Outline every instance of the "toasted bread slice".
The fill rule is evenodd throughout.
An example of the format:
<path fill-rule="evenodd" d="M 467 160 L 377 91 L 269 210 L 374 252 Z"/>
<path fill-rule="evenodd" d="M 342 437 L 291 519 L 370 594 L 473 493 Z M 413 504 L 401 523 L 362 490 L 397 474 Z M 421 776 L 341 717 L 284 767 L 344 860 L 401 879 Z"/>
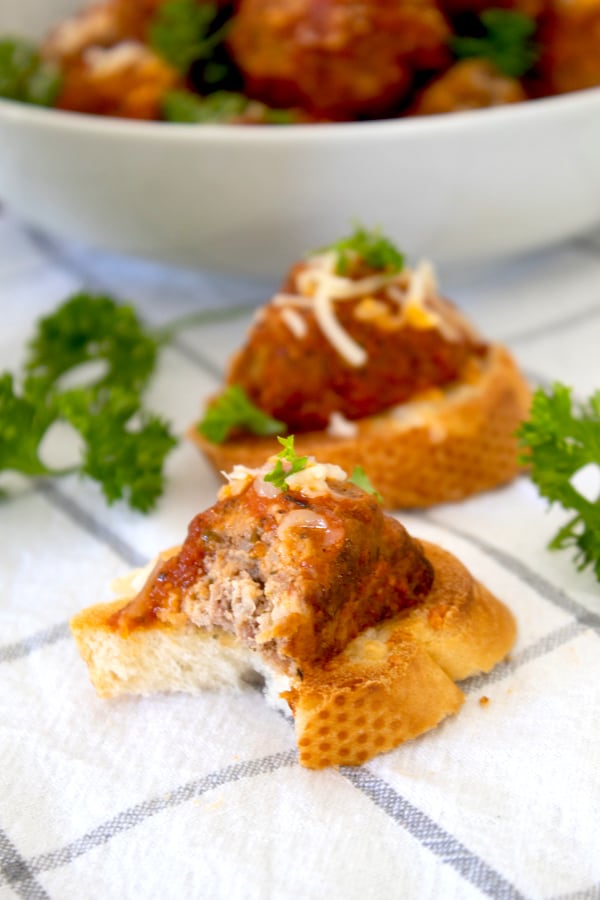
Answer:
<path fill-rule="evenodd" d="M 459 500 L 476 493 L 497 487 L 514 479 L 520 470 L 515 431 L 528 413 L 531 399 L 530 390 L 507 348 L 494 344 L 468 381 L 432 391 L 420 399 L 405 403 L 386 413 L 355 421 L 356 433 L 346 437 L 336 437 L 326 431 L 299 433 L 295 436 L 296 452 L 315 456 L 323 463 L 335 463 L 350 473 L 356 465 L 362 467 L 388 509 L 426 507 L 439 503 Z M 252 467 L 259 465 L 273 450 L 273 438 L 244 436 L 218 444 L 207 440 L 193 427 L 188 433 L 217 471 L 230 471 L 236 463 Z"/>
<path fill-rule="evenodd" d="M 115 601 L 85 609 L 71 620 L 72 631 L 97 693 L 104 697 L 172 691 L 196 693 L 209 689 L 240 689 L 258 674 L 273 683 L 266 696 L 285 698 L 294 715 L 300 763 L 312 769 L 333 765 L 357 765 L 428 730 L 459 709 L 464 696 L 454 681 L 491 668 L 507 654 L 515 640 L 515 623 L 510 611 L 471 576 L 455 557 L 433 544 L 422 544 L 435 572 L 432 590 L 419 604 L 361 633 L 333 658 L 289 678 L 269 666 L 256 650 L 249 649 L 234 636 L 216 628 L 199 628 L 182 616 L 176 623 L 159 621 L 122 634 L 113 624 L 115 613 L 129 602 L 132 593 Z"/>

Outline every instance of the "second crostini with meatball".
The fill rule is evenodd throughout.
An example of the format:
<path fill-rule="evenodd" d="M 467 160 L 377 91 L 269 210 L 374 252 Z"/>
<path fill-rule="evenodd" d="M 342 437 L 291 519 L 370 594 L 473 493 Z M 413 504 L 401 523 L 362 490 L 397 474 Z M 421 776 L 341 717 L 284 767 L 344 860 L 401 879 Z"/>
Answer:
<path fill-rule="evenodd" d="M 355 466 L 364 470 L 388 508 L 423 507 L 459 499 L 510 482 L 520 471 L 515 431 L 529 411 L 530 389 L 506 346 L 486 341 L 458 309 L 439 292 L 433 267 L 425 261 L 410 269 L 397 248 L 380 233 L 359 228 L 349 237 L 293 265 L 279 291 L 257 312 L 244 344 L 230 360 L 223 390 L 210 400 L 201 420 L 189 433 L 217 470 L 230 470 L 234 464 L 257 465 L 272 434 L 295 434 L 299 454 L 311 454 L 352 471 Z"/>

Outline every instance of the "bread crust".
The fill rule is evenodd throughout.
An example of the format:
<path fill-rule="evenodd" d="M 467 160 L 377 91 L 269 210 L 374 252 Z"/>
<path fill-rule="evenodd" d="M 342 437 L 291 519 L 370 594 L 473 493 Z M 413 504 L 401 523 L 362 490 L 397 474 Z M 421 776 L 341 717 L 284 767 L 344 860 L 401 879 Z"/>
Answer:
<path fill-rule="evenodd" d="M 515 431 L 528 414 L 531 400 L 531 391 L 508 350 L 503 345 L 492 345 L 478 374 L 467 383 L 458 383 L 436 392 L 436 398 L 403 404 L 391 412 L 358 420 L 356 434 L 349 437 L 336 437 L 323 430 L 295 435 L 295 448 L 298 455 L 312 455 L 321 462 L 337 464 L 350 473 L 356 465 L 362 467 L 382 497 L 385 507 L 391 509 L 427 507 L 438 503 L 455 501 L 509 482 L 519 474 L 518 447 Z M 230 471 L 236 463 L 256 468 L 274 451 L 274 438 L 245 436 L 218 444 L 208 441 L 193 427 L 188 434 L 217 471 Z"/>
<path fill-rule="evenodd" d="M 221 630 L 198 628 L 183 617 L 177 625 L 160 621 L 121 635 L 110 623 L 115 613 L 129 601 L 129 596 L 84 610 L 71 619 L 71 629 L 97 692 L 102 697 L 172 691 L 196 693 L 209 689 L 241 689 L 257 672 L 287 689 L 281 694 L 294 714 L 300 764 L 312 769 L 333 765 L 358 765 L 436 726 L 442 719 L 458 711 L 465 697 L 455 681 L 489 670 L 509 652 L 516 635 L 515 621 L 509 610 L 475 579 L 453 555 L 433 544 L 422 542 L 435 573 L 433 587 L 423 602 L 362 633 L 325 664 L 315 666 L 293 679 L 281 679 L 280 673 L 270 671 L 258 654 Z"/>

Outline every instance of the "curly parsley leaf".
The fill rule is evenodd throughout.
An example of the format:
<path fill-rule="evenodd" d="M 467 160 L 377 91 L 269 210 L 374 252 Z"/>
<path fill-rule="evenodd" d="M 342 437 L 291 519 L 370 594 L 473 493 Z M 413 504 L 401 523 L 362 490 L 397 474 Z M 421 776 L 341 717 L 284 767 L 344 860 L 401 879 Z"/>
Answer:
<path fill-rule="evenodd" d="M 209 59 L 218 45 L 223 40 L 224 29 L 213 30 L 219 10 L 215 2 L 199 3 L 195 0 L 168 0 L 159 6 L 149 26 L 149 43 L 153 50 L 178 71 L 185 75 L 195 61 Z"/>
<path fill-rule="evenodd" d="M 348 480 L 355 485 L 362 489 L 366 492 L 375 496 L 379 503 L 383 503 L 382 495 L 374 488 L 369 478 L 363 468 L 359 466 L 355 466 Z"/>
<path fill-rule="evenodd" d="M 164 490 L 164 459 L 177 443 L 164 420 L 140 408 L 138 397 L 123 387 L 111 387 L 101 402 L 97 401 L 94 390 L 82 389 L 68 391 L 59 398 L 60 412 L 84 438 L 85 448 L 80 472 L 98 481 L 109 504 L 119 500 L 126 500 L 132 508 L 148 513 Z"/>
<path fill-rule="evenodd" d="M 600 497 L 590 500 L 581 494 L 572 481 L 575 475 L 589 465 L 600 466 L 600 391 L 596 391 L 586 402 L 578 403 L 573 400 L 571 388 L 556 382 L 549 392 L 539 389 L 534 393 L 530 417 L 519 429 L 518 436 L 523 452 L 523 459 L 531 468 L 531 476 L 540 493 L 551 505 L 557 503 L 567 510 L 575 513 L 550 542 L 550 549 L 575 548 L 575 565 L 581 570 L 591 565 L 600 582 Z"/>
<path fill-rule="evenodd" d="M 404 256 L 389 239 L 384 236 L 378 228 L 368 230 L 360 225 L 356 225 L 353 233 L 323 248 L 318 252 L 333 251 L 336 255 L 336 274 L 343 276 L 348 275 L 354 265 L 358 262 L 375 271 L 380 271 L 392 274 L 401 271 L 404 266 Z"/>
<path fill-rule="evenodd" d="M 166 93 L 162 101 L 162 111 L 163 117 L 166 121 L 189 124 L 213 123 L 228 122 L 241 116 L 247 107 L 249 101 L 243 95 L 234 92 L 220 91 L 215 92 L 205 97 L 200 97 L 190 91 L 174 90 Z"/>
<path fill-rule="evenodd" d="M 539 55 L 539 48 L 534 39 L 537 24 L 526 15 L 514 11 L 494 8 L 483 11 L 480 18 L 484 33 L 481 37 L 469 36 L 458 36 L 452 40 L 451 47 L 455 55 L 460 58 L 476 57 L 489 60 L 501 72 L 508 77 L 520 78 L 533 66 Z"/>
<path fill-rule="evenodd" d="M 61 85 L 61 75 L 57 66 L 41 59 L 35 45 L 29 41 L 19 38 L 5 38 L 0 40 L 0 97 L 41 106 L 54 106 Z"/>
<path fill-rule="evenodd" d="M 256 122 L 256 124 L 291 124 L 294 120 L 293 111 L 272 109 L 264 104 L 250 100 L 242 94 L 231 91 L 220 90 L 203 97 L 186 90 L 173 90 L 166 93 L 162 100 L 162 116 L 167 121 L 186 124 L 226 123 L 242 119 L 245 115 L 248 121 Z"/>
<path fill-rule="evenodd" d="M 203 418 L 197 425 L 198 432 L 214 443 L 223 443 L 232 432 L 237 429 L 243 429 L 253 434 L 263 436 L 274 435 L 286 429 L 285 423 L 278 420 L 265 413 L 252 403 L 243 389 L 240 385 L 233 384 L 227 387 L 214 402 L 210 404 Z"/>
<path fill-rule="evenodd" d="M 176 442 L 165 423 L 144 409 L 142 395 L 156 362 L 158 349 L 163 340 L 162 333 L 153 333 L 144 327 L 131 307 L 117 304 L 112 298 L 78 294 L 64 302 L 53 314 L 40 320 L 35 334 L 28 347 L 22 388 L 18 389 L 11 373 L 0 374 L 0 471 L 13 470 L 31 477 L 62 475 L 76 471 L 98 481 L 109 503 L 123 498 L 134 508 L 145 512 L 152 508 L 164 487 L 163 470 L 165 458 Z M 69 423 L 84 441 L 79 463 L 61 469 L 49 468 L 40 456 L 40 448 L 49 429 L 57 422 Z M 100 363 L 101 371 L 83 387 L 67 388 L 63 380 L 81 375 L 81 366 Z"/>
<path fill-rule="evenodd" d="M 52 314 L 39 321 L 36 335 L 29 344 L 29 353 L 26 363 L 27 372 L 31 375 L 45 378 L 49 385 L 54 385 L 63 374 L 92 361 L 105 363 L 106 372 L 96 381 L 95 390 L 99 392 L 116 381 L 127 384 L 131 394 L 141 392 L 156 364 L 159 342 L 141 323 L 132 307 L 118 304 L 112 298 L 81 293 L 70 298 Z"/>
<path fill-rule="evenodd" d="M 264 476 L 265 481 L 272 483 L 282 491 L 288 489 L 287 478 L 292 475 L 306 468 L 308 457 L 304 456 L 300 458 L 296 453 L 294 447 L 294 435 L 287 437 L 278 436 L 277 439 L 283 448 L 276 456 L 276 462 L 273 470 Z"/>
<path fill-rule="evenodd" d="M 11 373 L 0 374 L 0 470 L 11 470 L 30 476 L 38 476 L 52 473 L 39 457 L 39 447 L 46 433 L 57 416 L 56 406 L 52 397 L 48 394 L 46 381 L 42 379 L 28 379 L 25 383 L 22 392 L 18 393 Z"/>

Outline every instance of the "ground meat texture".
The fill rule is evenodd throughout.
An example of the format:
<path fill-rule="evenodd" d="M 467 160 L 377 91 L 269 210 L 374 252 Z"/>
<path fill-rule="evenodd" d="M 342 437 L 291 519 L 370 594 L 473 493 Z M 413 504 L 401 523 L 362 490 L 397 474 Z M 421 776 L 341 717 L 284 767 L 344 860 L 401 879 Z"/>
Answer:
<path fill-rule="evenodd" d="M 438 68 L 448 61 L 449 26 L 434 0 L 284 0 L 242 0 L 232 20 L 228 44 L 233 58 L 243 74 L 246 93 L 276 107 L 298 106 L 317 116 L 335 119 L 384 114 L 405 97 L 409 90 L 416 70 Z"/>
<path fill-rule="evenodd" d="M 229 384 L 239 384 L 258 407 L 284 422 L 292 433 L 326 428 L 332 413 L 338 412 L 350 421 L 378 413 L 409 399 L 418 391 L 447 384 L 459 378 L 472 357 L 483 353 L 484 344 L 461 324 L 452 305 L 441 300 L 436 301 L 436 310 L 453 323 L 454 333 L 451 340 L 436 328 L 421 329 L 402 324 L 402 315 L 397 304 L 382 293 L 373 298 L 383 303 L 381 316 L 361 318 L 361 299 L 337 302 L 335 306 L 338 319 L 349 334 L 366 350 L 368 357 L 365 365 L 357 367 L 349 364 L 323 334 L 311 308 L 296 310 L 306 324 L 306 334 L 302 337 L 293 336 L 278 306 L 265 306 L 250 332 L 246 343 L 232 359 L 227 378 Z"/>
<path fill-rule="evenodd" d="M 465 110 L 490 107 L 523 101 L 527 99 L 526 93 L 518 80 L 504 75 L 491 63 L 481 59 L 466 59 L 454 64 L 443 74 L 432 81 L 421 93 L 412 112 L 422 115 L 455 112 Z"/>
<path fill-rule="evenodd" d="M 384 515 L 378 502 L 370 495 L 349 483 L 333 482 L 329 493 L 310 498 L 297 492 L 278 493 L 275 497 L 264 496 L 252 485 L 238 495 L 221 501 L 193 520 L 180 554 L 162 563 L 143 592 L 120 615 L 116 625 L 123 630 L 151 624 L 153 620 L 186 614 L 198 627 L 219 627 L 237 635 L 244 643 L 256 649 L 285 672 L 294 673 L 339 653 L 359 632 L 413 604 L 430 590 L 434 573 L 420 546 L 395 519 Z"/>

